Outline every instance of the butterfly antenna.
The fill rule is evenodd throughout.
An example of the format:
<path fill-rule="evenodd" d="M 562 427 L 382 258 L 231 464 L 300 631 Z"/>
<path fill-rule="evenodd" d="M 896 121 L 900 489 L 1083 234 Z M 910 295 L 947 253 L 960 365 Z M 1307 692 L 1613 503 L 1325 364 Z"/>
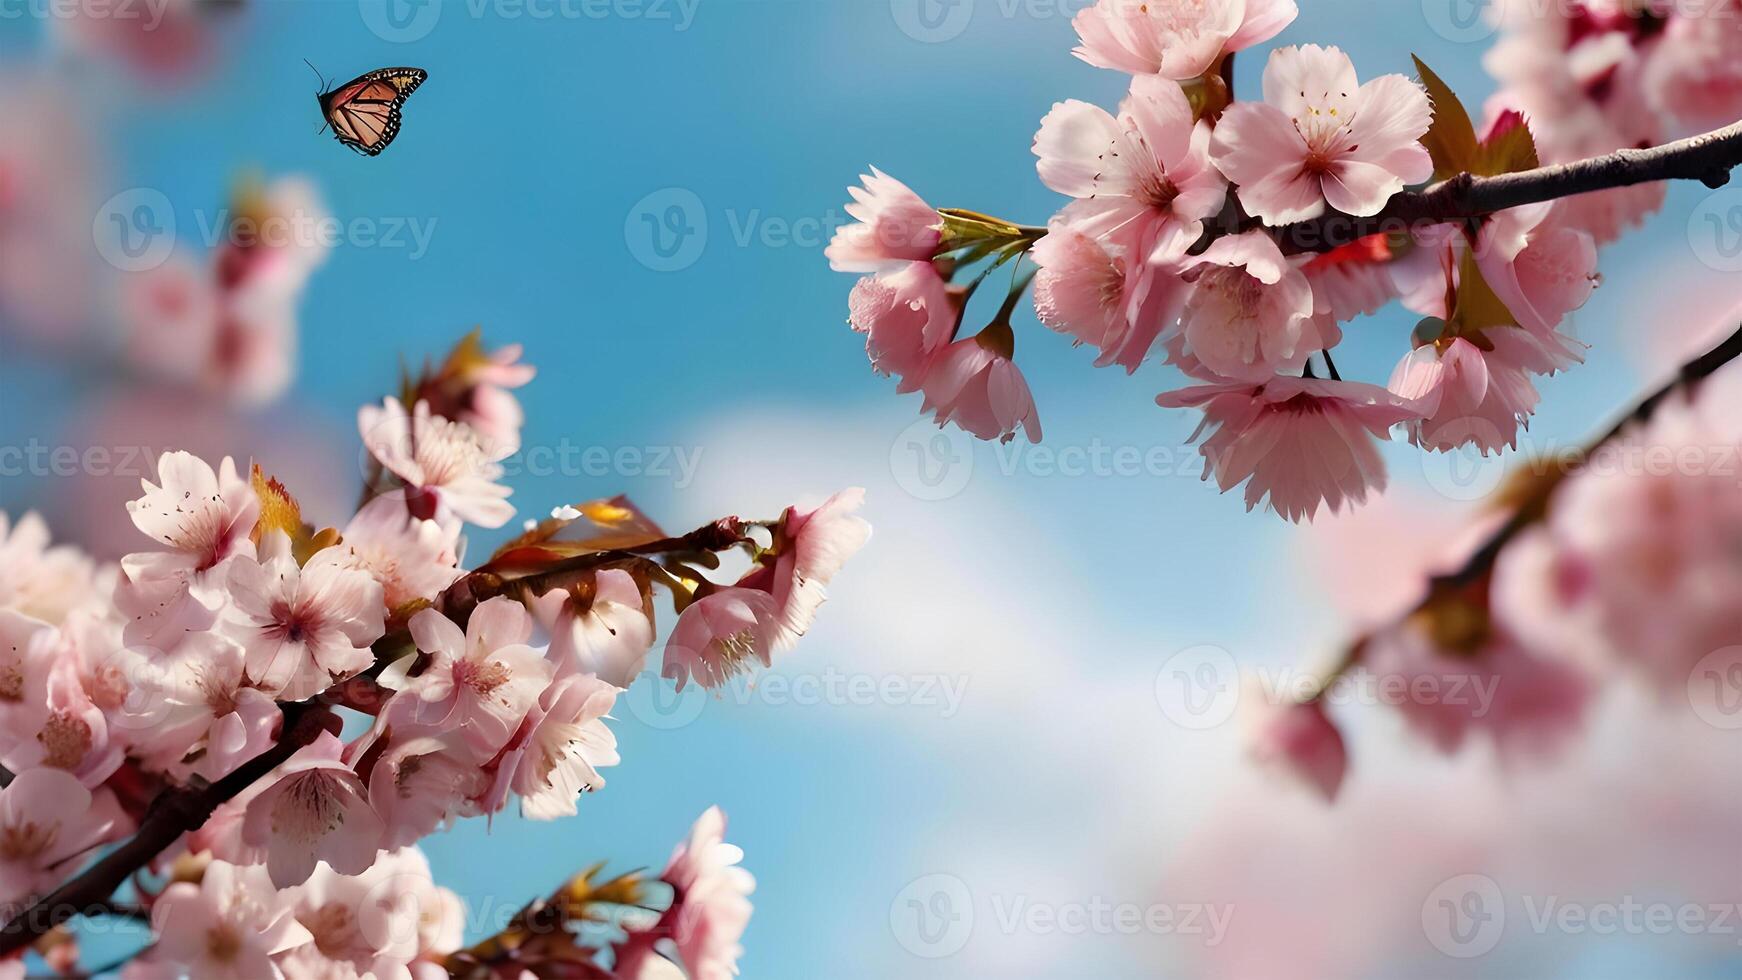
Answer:
<path fill-rule="evenodd" d="M 307 66 L 315 73 L 320 84 L 320 91 L 325 93 L 326 87 L 326 80 L 316 68 L 305 57 L 304 61 Z"/>

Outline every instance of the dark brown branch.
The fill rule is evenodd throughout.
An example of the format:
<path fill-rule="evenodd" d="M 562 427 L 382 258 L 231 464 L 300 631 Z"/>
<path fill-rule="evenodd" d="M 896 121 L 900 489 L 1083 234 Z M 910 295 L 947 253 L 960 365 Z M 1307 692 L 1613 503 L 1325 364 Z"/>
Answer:
<path fill-rule="evenodd" d="M 1604 156 L 1484 178 L 1464 173 L 1421 191 L 1396 194 L 1378 214 L 1364 218 L 1339 213 L 1271 230 L 1286 254 L 1328 252 L 1373 234 L 1405 232 L 1428 226 L 1484 216 L 1511 208 L 1592 192 L 1668 180 L 1698 180 L 1713 188 L 1725 185 L 1733 168 L 1742 165 L 1742 121 L 1724 128 L 1651 148 L 1619 150 Z"/>
<path fill-rule="evenodd" d="M 17 952 L 57 926 L 78 915 L 111 909 L 110 896 L 185 833 L 203 826 L 218 806 L 232 799 L 311 742 L 324 730 L 331 713 L 323 704 L 312 701 L 284 705 L 281 737 L 273 747 L 214 783 L 169 790 L 154 801 L 133 837 L 66 884 L 33 904 L 0 929 L 0 958 Z"/>

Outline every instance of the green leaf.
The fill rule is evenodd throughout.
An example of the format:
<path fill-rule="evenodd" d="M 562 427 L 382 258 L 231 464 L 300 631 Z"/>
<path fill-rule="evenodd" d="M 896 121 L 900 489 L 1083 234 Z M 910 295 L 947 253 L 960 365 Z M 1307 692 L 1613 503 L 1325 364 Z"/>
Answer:
<path fill-rule="evenodd" d="M 1460 265 L 1456 305 L 1449 322 L 1450 329 L 1483 349 L 1490 347 L 1480 335 L 1486 329 L 1507 328 L 1518 329 L 1518 322 L 1504 302 L 1492 289 L 1483 276 L 1473 250 L 1467 250 Z"/>
<path fill-rule="evenodd" d="M 1435 167 L 1434 177 L 1443 180 L 1473 168 L 1477 162 L 1479 148 L 1475 130 L 1466 109 L 1450 87 L 1419 58 L 1414 57 L 1415 66 L 1432 102 L 1434 114 L 1429 130 L 1422 138 L 1422 143 L 1429 151 Z"/>

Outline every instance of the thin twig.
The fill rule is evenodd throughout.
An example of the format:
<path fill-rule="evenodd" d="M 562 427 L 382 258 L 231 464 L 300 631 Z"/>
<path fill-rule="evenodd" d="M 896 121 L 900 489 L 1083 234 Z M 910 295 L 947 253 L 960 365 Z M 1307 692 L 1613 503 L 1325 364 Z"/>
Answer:
<path fill-rule="evenodd" d="M 1569 467 L 1554 478 L 1539 481 L 1523 499 L 1518 502 L 1506 522 L 1478 546 L 1458 568 L 1430 578 L 1424 596 L 1392 623 L 1402 623 L 1440 599 L 1480 582 L 1491 573 L 1503 549 L 1547 514 L 1549 500 L 1563 479 L 1578 472 L 1576 467 Z M 1736 331 L 1708 352 L 1684 364 L 1672 380 L 1647 396 L 1590 443 L 1579 459 L 1589 459 L 1637 425 L 1649 421 L 1666 400 L 1679 393 L 1690 393 L 1721 367 L 1742 357 L 1742 325 Z M 1322 692 L 1338 676 L 1356 665 L 1380 630 L 1361 635 L 1347 646 L 1342 662 L 1320 686 Z"/>

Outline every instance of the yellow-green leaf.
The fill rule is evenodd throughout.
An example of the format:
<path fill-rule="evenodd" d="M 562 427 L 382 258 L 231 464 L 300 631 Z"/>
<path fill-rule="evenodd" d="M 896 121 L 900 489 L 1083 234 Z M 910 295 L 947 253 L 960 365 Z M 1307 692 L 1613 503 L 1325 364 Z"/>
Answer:
<path fill-rule="evenodd" d="M 1450 87 L 1419 58 L 1415 56 L 1414 63 L 1433 105 L 1433 120 L 1421 143 L 1429 150 L 1435 167 L 1435 179 L 1446 179 L 1473 168 L 1478 158 L 1478 143 L 1474 127 L 1466 109 Z"/>

